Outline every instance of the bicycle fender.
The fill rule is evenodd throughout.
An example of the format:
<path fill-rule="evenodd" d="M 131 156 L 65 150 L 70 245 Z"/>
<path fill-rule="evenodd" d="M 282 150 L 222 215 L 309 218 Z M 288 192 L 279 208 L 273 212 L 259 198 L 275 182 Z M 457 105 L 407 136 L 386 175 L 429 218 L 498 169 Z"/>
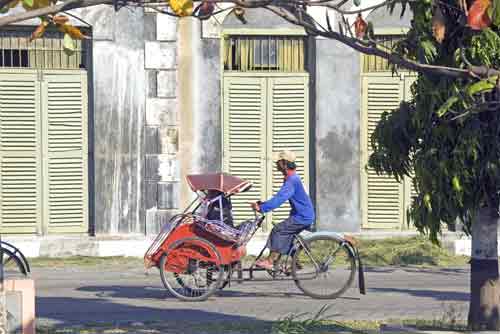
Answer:
<path fill-rule="evenodd" d="M 343 234 L 337 233 L 338 232 L 326 231 L 318 231 L 314 232 L 304 231 L 300 233 L 300 237 L 306 240 L 310 239 L 310 238 L 319 236 L 330 237 L 335 239 L 339 241 L 345 241 Z"/>

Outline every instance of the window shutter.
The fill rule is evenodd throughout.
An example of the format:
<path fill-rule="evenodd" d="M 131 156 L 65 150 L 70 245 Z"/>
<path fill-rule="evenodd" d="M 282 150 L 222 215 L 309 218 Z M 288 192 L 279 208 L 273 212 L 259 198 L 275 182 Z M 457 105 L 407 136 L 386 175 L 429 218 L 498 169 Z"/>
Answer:
<path fill-rule="evenodd" d="M 404 190 L 403 183 L 398 183 L 392 177 L 385 175 L 378 175 L 371 168 L 365 169 L 367 165 L 369 155 L 372 153 L 370 139 L 373 132 L 380 119 L 383 112 L 392 110 L 398 107 L 401 101 L 404 97 L 404 82 L 398 75 L 397 77 L 376 75 L 367 75 L 362 77 L 362 143 L 363 147 L 362 158 L 362 204 L 363 228 L 395 228 L 400 229 L 403 223 L 404 217 Z"/>
<path fill-rule="evenodd" d="M 41 224 L 41 196 L 40 131 L 40 88 L 38 84 L 36 72 L 31 70 L 11 72 L 3 69 L 0 73 L 0 217 L 1 233 L 29 233 L 33 234 L 38 232 Z"/>
<path fill-rule="evenodd" d="M 87 127 L 87 77 L 85 71 L 75 70 L 77 71 L 45 71 L 42 86 L 42 93 L 45 98 L 43 102 L 44 146 L 43 154 L 44 174 L 44 203 L 46 224 L 49 233 L 84 233 L 88 231 L 88 156 Z"/>
<path fill-rule="evenodd" d="M 297 172 L 301 177 L 307 192 L 309 189 L 309 172 L 308 159 L 309 153 L 308 110 L 309 106 L 308 95 L 308 76 L 294 76 L 292 77 L 278 77 L 269 79 L 269 91 L 271 95 L 269 99 L 271 120 L 268 124 L 268 130 L 270 134 L 268 144 L 268 152 L 275 153 L 285 149 L 293 151 L 297 156 Z M 283 183 L 283 175 L 277 169 L 271 153 L 268 157 L 268 167 L 273 175 L 267 196 L 269 198 L 278 192 Z M 271 218 L 274 225 L 289 217 L 290 207 L 287 201 L 287 203 L 273 212 Z"/>
<path fill-rule="evenodd" d="M 417 196 L 417 192 L 413 184 L 412 176 L 413 177 L 415 173 L 411 173 L 412 177 L 405 177 L 405 204 L 404 221 L 405 223 L 403 227 L 405 229 L 415 229 L 414 225 L 410 222 L 408 222 L 406 214 L 406 210 L 410 208 L 413 198 Z M 411 91 L 411 86 L 415 81 L 417 77 L 414 75 L 406 75 L 404 78 L 404 100 L 407 101 L 411 100 L 412 96 Z"/>
<path fill-rule="evenodd" d="M 266 193 L 265 146 L 266 104 L 266 80 L 262 78 L 247 78 L 226 76 L 223 82 L 223 115 L 224 129 L 223 133 L 224 153 L 224 171 L 252 182 L 254 187 L 245 193 L 236 195 L 232 199 L 234 219 L 237 225 L 246 219 L 252 218 L 252 213 L 249 204 L 265 197 Z"/>

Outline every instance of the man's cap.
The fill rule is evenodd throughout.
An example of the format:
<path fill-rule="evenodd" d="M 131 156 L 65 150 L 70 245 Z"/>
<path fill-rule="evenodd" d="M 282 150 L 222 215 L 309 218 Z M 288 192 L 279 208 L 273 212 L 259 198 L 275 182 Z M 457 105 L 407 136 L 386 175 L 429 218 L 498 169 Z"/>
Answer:
<path fill-rule="evenodd" d="M 289 162 L 295 162 L 296 158 L 296 156 L 294 152 L 287 150 L 282 150 L 284 151 L 276 152 L 273 155 L 273 159 L 274 161 L 285 160 Z"/>

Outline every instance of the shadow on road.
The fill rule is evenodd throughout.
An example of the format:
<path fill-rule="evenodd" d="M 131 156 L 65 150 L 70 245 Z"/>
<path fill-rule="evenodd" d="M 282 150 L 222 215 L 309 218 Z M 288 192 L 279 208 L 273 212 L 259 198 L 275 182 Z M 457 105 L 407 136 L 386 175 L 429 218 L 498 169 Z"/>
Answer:
<path fill-rule="evenodd" d="M 392 273 L 396 271 L 402 271 L 410 273 L 421 273 L 441 275 L 446 275 L 469 274 L 471 269 L 467 268 L 428 268 L 412 266 L 398 266 L 376 267 L 366 266 L 364 269 L 365 272 L 370 273 Z"/>
<path fill-rule="evenodd" d="M 383 293 L 392 293 L 407 294 L 416 297 L 422 297 L 431 298 L 440 301 L 469 301 L 469 293 L 464 292 L 450 291 L 426 290 L 405 289 L 399 288 L 370 288 L 369 291 Z"/>
<path fill-rule="evenodd" d="M 172 300 L 177 300 L 164 289 L 155 287 L 133 286 L 123 286 L 114 285 L 110 286 L 86 286 L 77 288 L 78 291 L 93 292 L 98 297 L 107 298 L 148 299 L 163 300 L 167 299 Z M 227 288 L 217 292 L 212 298 L 278 298 L 285 299 L 289 298 L 300 299 L 309 299 L 311 298 L 300 292 L 295 292 L 277 291 L 273 292 L 269 291 L 250 291 L 242 291 L 227 289 Z M 336 299 L 355 300 L 360 300 L 360 298 L 342 296 Z"/>
<path fill-rule="evenodd" d="M 97 324 L 104 323 L 143 321 L 151 321 L 160 320 L 167 323 L 171 322 L 173 325 L 180 322 L 186 322 L 195 323 L 217 321 L 242 322 L 257 322 L 264 324 L 268 322 L 251 317 L 231 315 L 215 312 L 193 309 L 183 308 L 181 303 L 177 304 L 178 308 L 170 306 L 164 305 L 160 307 L 148 307 L 124 304 L 113 302 L 107 299 L 91 298 L 44 297 L 36 297 L 37 318 L 42 318 L 47 320 L 60 326 L 80 324 L 84 323 L 88 324 L 93 323 Z M 209 304 L 210 300 L 201 303 Z"/>
<path fill-rule="evenodd" d="M 36 297 L 37 319 L 42 321 L 42 326 L 52 328 L 64 328 L 68 330 L 72 327 L 81 329 L 85 332 L 102 333 L 99 329 L 106 327 L 110 328 L 114 327 L 120 328 L 120 333 L 138 333 L 136 326 L 140 326 L 150 332 L 176 334 L 198 334 L 202 332 L 208 334 L 235 333 L 248 333 L 271 334 L 273 326 L 283 326 L 290 328 L 298 326 L 306 329 L 310 332 L 319 333 L 345 331 L 351 333 L 365 333 L 356 329 L 340 323 L 319 323 L 312 325 L 305 325 L 304 316 L 296 318 L 296 325 L 285 320 L 281 322 L 261 320 L 251 316 L 242 316 L 181 307 L 184 303 L 180 302 L 174 306 L 148 307 L 123 304 L 111 301 L 107 299 L 93 298 L 41 297 Z M 210 309 L 210 299 L 204 304 Z M 328 320 L 336 314 L 328 314 Z"/>

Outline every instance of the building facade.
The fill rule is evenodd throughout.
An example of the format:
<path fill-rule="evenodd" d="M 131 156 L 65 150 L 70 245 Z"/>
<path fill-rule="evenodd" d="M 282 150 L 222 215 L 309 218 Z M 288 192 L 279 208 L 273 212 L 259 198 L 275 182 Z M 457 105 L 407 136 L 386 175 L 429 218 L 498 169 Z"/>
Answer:
<path fill-rule="evenodd" d="M 62 52 L 62 35 L 50 31 L 43 39 L 31 43 L 27 41 L 36 21 L 2 30 L 0 78 L 0 222 L 3 234 L 19 235 L 139 236 L 152 235 L 190 200 L 191 194 L 183 178 L 190 173 L 225 171 L 254 181 L 253 191 L 234 199 L 237 220 L 250 216 L 249 202 L 270 197 L 279 187 L 281 181 L 271 160 L 273 152 L 288 148 L 298 153 L 299 172 L 313 199 L 317 213 L 317 228 L 327 230 L 357 232 L 368 230 L 399 231 L 407 229 L 404 212 L 412 193 L 410 180 L 400 184 L 365 169 L 369 148 L 369 136 L 382 112 L 396 107 L 400 100 L 410 98 L 409 89 L 414 75 L 404 72 L 393 75 L 387 63 L 375 58 L 365 57 L 335 41 L 308 36 L 303 30 L 261 9 L 246 9 L 244 24 L 229 11 L 205 22 L 188 18 L 178 19 L 144 9 L 114 11 L 111 7 L 101 6 L 77 11 L 73 23 L 92 36 L 92 40 L 81 42 L 75 55 L 67 56 Z M 384 7 L 368 14 L 378 38 L 389 46 L 409 27 L 408 13 L 401 19 L 397 10 L 392 17 Z M 287 214 L 284 208 L 270 215 L 267 228 Z M 324 13 L 318 13 L 317 20 L 324 21 Z M 340 19 L 332 12 L 332 20 Z"/>

